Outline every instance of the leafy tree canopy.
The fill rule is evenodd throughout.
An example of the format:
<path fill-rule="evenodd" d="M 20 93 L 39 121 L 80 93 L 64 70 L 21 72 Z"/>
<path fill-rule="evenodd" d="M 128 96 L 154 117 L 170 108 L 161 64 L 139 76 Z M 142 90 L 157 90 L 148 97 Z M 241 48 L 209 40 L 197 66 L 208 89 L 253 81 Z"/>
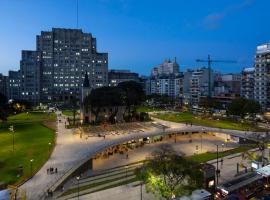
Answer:
<path fill-rule="evenodd" d="M 190 194 L 193 190 L 202 187 L 203 181 L 203 174 L 199 165 L 191 161 L 187 160 L 183 157 L 176 154 L 171 147 L 167 145 L 163 145 L 158 151 L 153 152 L 152 157 L 146 162 L 142 168 L 137 171 L 138 178 L 145 182 L 147 190 L 153 193 L 157 196 L 162 197 L 169 199 L 174 195 L 177 197 Z"/>
<path fill-rule="evenodd" d="M 243 98 L 237 98 L 230 103 L 228 107 L 228 113 L 232 115 L 235 115 L 243 117 L 244 116 L 247 114 L 254 114 L 259 113 L 261 108 L 259 103 L 256 101 Z"/>

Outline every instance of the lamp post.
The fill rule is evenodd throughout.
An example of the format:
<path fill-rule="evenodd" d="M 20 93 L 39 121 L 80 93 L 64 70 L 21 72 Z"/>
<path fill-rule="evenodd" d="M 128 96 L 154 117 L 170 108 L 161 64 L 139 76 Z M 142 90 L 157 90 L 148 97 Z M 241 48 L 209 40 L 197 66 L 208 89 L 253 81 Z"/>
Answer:
<path fill-rule="evenodd" d="M 77 181 L 77 199 L 79 200 L 79 184 L 80 176 L 78 176 L 76 177 Z"/>
<path fill-rule="evenodd" d="M 33 174 L 32 171 L 32 164 L 34 160 L 35 159 L 31 159 L 30 162 L 30 168 L 31 178 Z"/>
<path fill-rule="evenodd" d="M 140 200 L 144 199 L 143 198 L 142 189 L 143 182 L 141 182 L 140 187 Z"/>
<path fill-rule="evenodd" d="M 202 133 L 200 135 L 201 147 L 201 154 L 202 152 Z M 202 128 L 202 132 L 205 132 L 203 131 L 206 129 Z"/>
<path fill-rule="evenodd" d="M 222 153 L 224 150 L 224 143 L 222 143 Z"/>
<path fill-rule="evenodd" d="M 48 153 L 50 153 L 50 151 L 51 143 L 49 141 L 48 146 Z"/>
<path fill-rule="evenodd" d="M 216 171 L 216 185 L 217 187 L 219 177 L 219 173 L 218 164 L 219 160 L 218 162 L 219 156 L 218 152 L 219 154 L 218 149 L 219 151 L 218 147 L 219 149 L 218 145 L 216 145 L 217 149 L 217 155 L 216 166 L 217 164 Z"/>
<path fill-rule="evenodd" d="M 14 153 L 14 149 L 15 137 L 14 139 L 15 135 L 15 132 L 14 127 L 12 124 L 9 128 L 9 130 L 11 133 L 13 137 L 13 151 Z"/>

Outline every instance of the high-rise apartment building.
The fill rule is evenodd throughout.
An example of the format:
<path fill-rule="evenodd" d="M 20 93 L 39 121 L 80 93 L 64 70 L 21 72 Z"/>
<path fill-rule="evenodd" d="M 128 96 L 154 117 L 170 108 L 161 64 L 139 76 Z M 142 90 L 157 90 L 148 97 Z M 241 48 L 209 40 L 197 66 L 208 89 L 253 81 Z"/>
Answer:
<path fill-rule="evenodd" d="M 184 75 L 183 88 L 184 86 L 183 98 L 184 104 L 194 105 L 198 105 L 201 99 L 201 97 L 205 97 L 208 96 L 209 76 L 210 73 L 211 75 L 210 79 L 211 81 L 211 87 L 213 84 L 213 72 L 209 73 L 209 68 L 204 67 L 202 68 L 194 69 L 190 69 L 185 72 Z M 213 89 L 212 87 L 211 90 Z"/>
<path fill-rule="evenodd" d="M 96 39 L 89 33 L 85 33 L 78 29 L 73 29 L 53 28 L 52 31 L 42 31 L 41 34 L 36 37 L 36 51 L 23 51 L 22 53 L 21 70 L 23 75 L 22 80 L 28 83 L 23 83 L 22 88 L 22 95 L 25 100 L 36 100 L 40 99 L 41 102 L 62 102 L 71 100 L 73 98 L 79 99 L 85 74 L 86 71 L 89 77 L 90 87 L 94 88 L 108 85 L 108 53 L 98 53 L 97 50 Z M 32 88 L 33 89 L 31 93 L 28 91 Z M 33 87 L 34 83 L 37 86 Z"/>
<path fill-rule="evenodd" d="M 182 100 L 183 88 L 183 75 L 180 73 L 178 74 L 162 75 L 158 76 L 154 76 L 150 77 L 149 81 L 147 82 L 148 86 L 147 87 L 149 92 L 146 93 L 149 94 L 153 94 L 166 95 L 175 98 L 181 98 Z"/>
<path fill-rule="evenodd" d="M 255 73 L 254 84 L 255 82 L 254 91 L 254 99 L 259 102 L 263 110 L 265 111 L 270 109 L 270 58 L 270 43 L 268 43 L 257 46 L 255 60 Z"/>
<path fill-rule="evenodd" d="M 21 98 L 21 76 L 20 71 L 9 71 L 8 74 L 8 90 L 7 92 L 9 101 L 10 100 L 20 100 Z"/>
<path fill-rule="evenodd" d="M 179 66 L 175 58 L 173 62 L 169 60 L 165 60 L 163 64 L 159 65 L 151 70 L 151 75 L 149 79 L 145 81 L 146 85 L 145 87 L 147 95 L 152 94 L 167 95 L 174 98 L 182 99 L 183 89 L 183 74 L 179 72 Z"/>
<path fill-rule="evenodd" d="M 252 66 L 252 68 L 244 68 L 241 73 L 241 96 L 247 99 L 254 99 L 254 78 L 255 70 Z"/>
<path fill-rule="evenodd" d="M 0 93 L 1 93 L 7 97 L 8 99 L 8 92 L 7 94 L 8 86 L 8 77 L 0 73 Z"/>
<path fill-rule="evenodd" d="M 24 51 L 26 50 L 22 51 L 22 57 L 20 62 L 21 82 L 20 87 L 21 85 L 21 99 L 24 100 L 37 104 L 40 100 L 40 74 L 40 68 L 41 64 L 37 51 Z"/>

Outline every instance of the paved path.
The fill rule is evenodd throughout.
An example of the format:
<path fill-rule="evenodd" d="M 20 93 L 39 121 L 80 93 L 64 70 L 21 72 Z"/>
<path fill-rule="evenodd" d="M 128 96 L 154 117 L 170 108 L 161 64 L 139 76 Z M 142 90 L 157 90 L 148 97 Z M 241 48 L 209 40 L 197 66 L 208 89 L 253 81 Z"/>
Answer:
<path fill-rule="evenodd" d="M 59 119 L 63 122 L 59 122 L 57 128 L 57 137 L 56 146 L 50 158 L 38 172 L 34 176 L 34 177 L 21 186 L 20 189 L 26 190 L 28 199 L 32 200 L 41 199 L 46 193 L 47 189 L 61 184 L 69 174 L 73 172 L 84 163 L 88 161 L 89 158 L 109 147 L 126 142 L 131 140 L 136 139 L 175 132 L 191 132 L 189 131 L 198 132 L 202 131 L 213 132 L 222 132 L 228 134 L 232 134 L 236 136 L 244 136 L 248 138 L 252 133 L 248 132 L 222 129 L 199 126 L 187 126 L 184 124 L 169 122 L 156 119 L 156 121 L 170 127 L 164 131 L 162 129 L 154 128 L 146 132 L 133 133 L 124 135 L 114 136 L 107 136 L 106 139 L 94 137 L 86 139 L 80 139 L 78 135 L 73 135 L 72 130 L 65 129 L 64 124 L 64 116 L 58 116 L 58 121 Z M 58 173 L 53 175 L 47 175 L 47 167 L 58 167 Z"/>

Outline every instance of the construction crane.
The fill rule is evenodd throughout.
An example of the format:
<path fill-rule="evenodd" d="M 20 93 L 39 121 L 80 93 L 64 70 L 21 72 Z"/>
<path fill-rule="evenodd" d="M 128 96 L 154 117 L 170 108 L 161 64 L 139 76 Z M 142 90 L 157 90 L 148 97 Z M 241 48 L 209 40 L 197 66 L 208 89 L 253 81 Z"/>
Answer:
<path fill-rule="evenodd" d="M 211 64 L 214 63 L 236 63 L 236 61 L 228 60 L 215 60 L 211 59 L 210 55 L 209 54 L 207 60 L 200 59 L 196 59 L 196 62 L 207 63 L 208 65 L 208 77 L 209 75 L 208 79 L 209 83 L 208 84 L 208 97 L 211 98 L 212 96 L 211 78 Z"/>

